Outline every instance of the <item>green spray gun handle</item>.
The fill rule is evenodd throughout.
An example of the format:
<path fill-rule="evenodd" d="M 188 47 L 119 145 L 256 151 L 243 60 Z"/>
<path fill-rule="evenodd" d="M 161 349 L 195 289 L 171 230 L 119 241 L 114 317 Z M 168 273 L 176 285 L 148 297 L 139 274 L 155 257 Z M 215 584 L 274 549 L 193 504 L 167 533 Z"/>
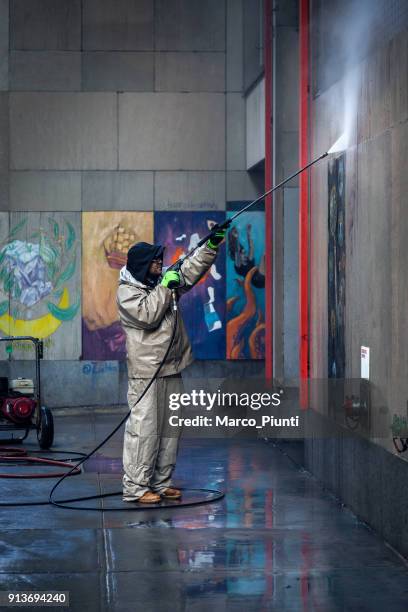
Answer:
<path fill-rule="evenodd" d="M 197 248 L 203 245 L 215 235 L 217 231 L 221 230 L 226 229 L 231 225 L 232 219 L 228 219 L 221 224 L 217 224 L 212 227 L 211 232 L 199 241 L 197 245 Z"/>

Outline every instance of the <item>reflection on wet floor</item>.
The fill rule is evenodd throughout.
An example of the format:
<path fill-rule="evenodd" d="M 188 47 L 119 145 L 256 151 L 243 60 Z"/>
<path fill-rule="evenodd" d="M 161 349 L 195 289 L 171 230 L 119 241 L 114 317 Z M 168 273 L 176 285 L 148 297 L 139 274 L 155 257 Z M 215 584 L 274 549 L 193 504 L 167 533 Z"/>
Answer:
<path fill-rule="evenodd" d="M 226 492 L 224 500 L 204 506 L 106 513 L 62 510 L 47 506 L 28 509 L 2 510 L 2 533 L 0 537 L 0 589 L 70 590 L 72 610 L 103 611 L 238 611 L 279 610 L 326 611 L 375 610 L 405 611 L 408 598 L 408 571 L 401 559 L 351 513 L 341 507 L 273 445 L 253 440 L 184 440 L 181 445 L 175 478 L 176 485 L 220 489 Z M 84 474 L 65 481 L 61 495 L 89 495 L 120 490 L 122 433 L 120 431 L 86 467 Z M 110 430 L 119 419 L 113 416 L 56 417 L 57 449 L 85 450 Z M 8 481 L 0 481 L 2 500 L 44 498 L 53 481 Z M 118 509 L 124 505 L 119 497 L 106 499 L 102 503 Z"/>

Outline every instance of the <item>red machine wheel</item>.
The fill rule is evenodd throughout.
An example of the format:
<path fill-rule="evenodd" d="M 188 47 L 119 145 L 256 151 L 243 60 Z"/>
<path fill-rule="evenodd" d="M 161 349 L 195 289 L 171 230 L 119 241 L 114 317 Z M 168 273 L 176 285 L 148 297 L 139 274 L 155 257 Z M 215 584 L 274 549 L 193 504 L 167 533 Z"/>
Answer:
<path fill-rule="evenodd" d="M 50 409 L 45 406 L 41 406 L 40 411 L 40 415 L 39 426 L 37 430 L 37 437 L 40 448 L 45 450 L 50 448 L 52 446 L 54 437 L 54 432 L 53 417 Z"/>

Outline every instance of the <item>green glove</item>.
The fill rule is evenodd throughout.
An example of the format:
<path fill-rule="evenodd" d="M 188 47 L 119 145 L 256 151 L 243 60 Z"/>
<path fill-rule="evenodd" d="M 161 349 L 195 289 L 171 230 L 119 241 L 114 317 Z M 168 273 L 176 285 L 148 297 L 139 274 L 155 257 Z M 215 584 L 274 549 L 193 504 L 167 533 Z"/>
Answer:
<path fill-rule="evenodd" d="M 207 242 L 208 247 L 216 250 L 220 244 L 224 239 L 226 234 L 226 228 L 222 228 L 215 231 L 215 232 Z"/>
<path fill-rule="evenodd" d="M 176 288 L 180 286 L 181 281 L 180 280 L 180 274 L 174 270 L 170 270 L 165 273 L 162 280 L 161 281 L 161 285 L 170 289 Z"/>

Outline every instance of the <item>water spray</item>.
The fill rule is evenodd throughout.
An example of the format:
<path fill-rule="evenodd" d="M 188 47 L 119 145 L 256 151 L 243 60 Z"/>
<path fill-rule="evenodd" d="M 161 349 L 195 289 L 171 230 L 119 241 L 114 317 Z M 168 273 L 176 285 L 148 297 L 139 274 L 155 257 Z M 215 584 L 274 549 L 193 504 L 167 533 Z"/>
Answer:
<path fill-rule="evenodd" d="M 335 142 L 330 149 L 329 148 L 328 154 L 336 153 L 342 151 L 346 149 L 348 144 L 348 135 L 346 131 L 335 141 Z"/>

